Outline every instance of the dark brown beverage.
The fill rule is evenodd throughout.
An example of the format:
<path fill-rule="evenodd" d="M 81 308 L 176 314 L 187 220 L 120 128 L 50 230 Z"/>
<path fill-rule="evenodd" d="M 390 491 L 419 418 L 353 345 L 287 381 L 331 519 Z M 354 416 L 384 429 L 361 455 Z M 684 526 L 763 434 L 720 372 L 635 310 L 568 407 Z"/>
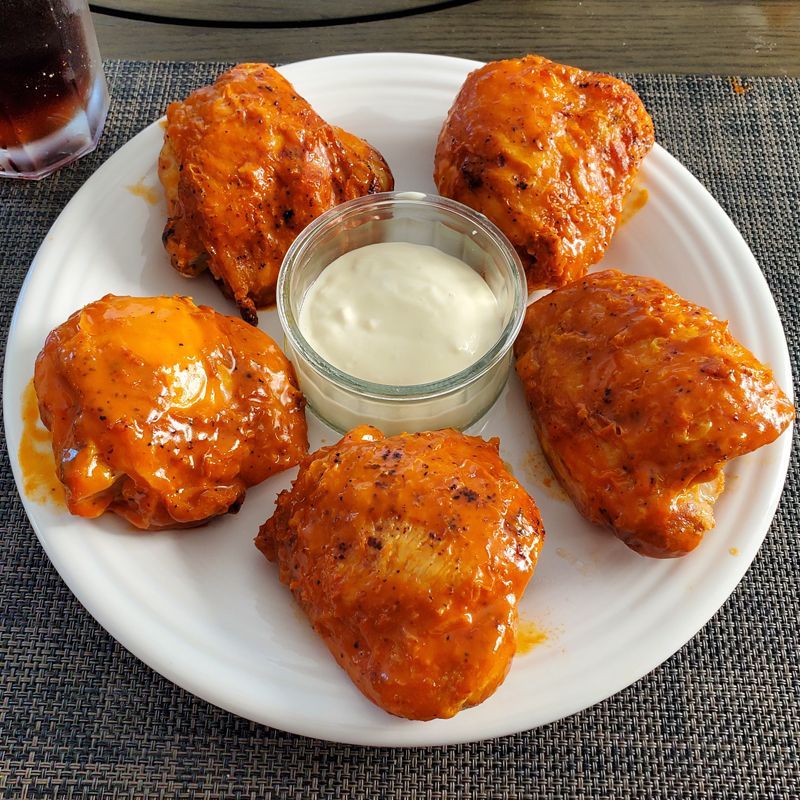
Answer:
<path fill-rule="evenodd" d="M 0 174 L 24 177 L 39 177 L 94 147 L 107 106 L 107 98 L 89 13 L 85 2 L 74 0 L 0 0 Z"/>

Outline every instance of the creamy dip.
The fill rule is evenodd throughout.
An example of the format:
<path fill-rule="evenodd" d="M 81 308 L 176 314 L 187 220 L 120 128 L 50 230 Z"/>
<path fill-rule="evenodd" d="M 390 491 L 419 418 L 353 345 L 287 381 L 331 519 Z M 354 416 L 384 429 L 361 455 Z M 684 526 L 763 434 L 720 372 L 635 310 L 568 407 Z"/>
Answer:
<path fill-rule="evenodd" d="M 400 242 L 385 242 L 368 245 L 340 256 L 326 268 L 308 290 L 301 306 L 298 322 L 301 333 L 316 352 L 338 369 L 360 379 L 390 385 L 410 385 L 435 381 L 455 374 L 474 363 L 494 345 L 503 329 L 503 316 L 493 293 L 479 274 L 462 261 L 431 246 Z"/>

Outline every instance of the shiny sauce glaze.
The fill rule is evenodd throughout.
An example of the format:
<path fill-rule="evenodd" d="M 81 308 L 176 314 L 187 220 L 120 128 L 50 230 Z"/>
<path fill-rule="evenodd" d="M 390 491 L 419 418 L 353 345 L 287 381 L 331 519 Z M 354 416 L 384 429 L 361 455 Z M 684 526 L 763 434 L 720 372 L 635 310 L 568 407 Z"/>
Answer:
<path fill-rule="evenodd" d="M 167 198 L 168 220 L 162 238 L 175 270 L 192 277 L 207 269 L 235 300 L 248 321 L 257 324 L 256 309 L 272 305 L 281 261 L 297 235 L 320 214 L 347 200 L 393 188 L 392 174 L 379 152 L 353 134 L 325 123 L 279 72 L 266 64 L 241 64 L 219 76 L 213 85 L 194 90 L 186 99 L 168 106 L 165 140 L 159 159 L 159 174 Z"/>
<path fill-rule="evenodd" d="M 95 517 L 109 509 L 141 528 L 181 527 L 198 524 L 213 516 L 239 507 L 247 487 L 298 462 L 307 448 L 303 400 L 295 384 L 292 367 L 270 337 L 240 320 L 224 316 L 181 297 L 135 298 L 108 296 L 82 309 L 51 333 L 36 363 L 35 383 L 44 422 L 52 431 L 60 478 L 65 483 L 69 511 L 80 516 Z"/>
<path fill-rule="evenodd" d="M 630 547 L 647 556 L 675 557 L 693 550 L 714 523 L 713 504 L 724 488 L 723 464 L 775 440 L 792 421 L 795 409 L 775 381 L 772 371 L 731 336 L 727 323 L 716 319 L 710 311 L 686 300 L 655 279 L 606 270 L 577 281 L 531 304 L 515 348 L 518 369 L 541 445 L 557 477 L 578 508 L 592 522 L 612 528 Z"/>
<path fill-rule="evenodd" d="M 517 250 L 526 272 L 529 290 L 561 286 L 586 273 L 588 268 L 601 259 L 617 227 L 620 211 L 643 159 L 654 143 L 653 121 L 631 86 L 617 78 L 552 62 L 538 55 L 489 63 L 468 75 L 446 118 L 436 146 L 434 179 L 440 194 L 459 201 L 484 214 L 500 228 Z"/>
<path fill-rule="evenodd" d="M 255 544 L 280 566 L 280 579 L 287 584 L 336 659 L 366 696 L 390 713 L 414 719 L 448 717 L 487 698 L 504 679 L 517 648 L 517 608 L 536 563 L 545 532 L 535 503 L 502 464 L 496 439 L 488 442 L 450 430 L 384 437 L 374 428 L 363 426 L 352 431 L 338 443 L 315 452 L 303 464 L 292 489 L 279 495 L 275 513 L 262 527 Z"/>

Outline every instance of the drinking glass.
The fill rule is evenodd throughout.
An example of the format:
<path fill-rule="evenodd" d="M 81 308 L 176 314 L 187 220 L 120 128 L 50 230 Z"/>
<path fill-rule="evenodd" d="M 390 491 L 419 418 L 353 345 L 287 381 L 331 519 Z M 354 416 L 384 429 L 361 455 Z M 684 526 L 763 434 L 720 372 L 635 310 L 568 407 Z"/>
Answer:
<path fill-rule="evenodd" d="M 86 0 L 0 0 L 0 177 L 39 179 L 93 150 L 97 145 L 108 109 L 109 99 L 95 34 Z"/>

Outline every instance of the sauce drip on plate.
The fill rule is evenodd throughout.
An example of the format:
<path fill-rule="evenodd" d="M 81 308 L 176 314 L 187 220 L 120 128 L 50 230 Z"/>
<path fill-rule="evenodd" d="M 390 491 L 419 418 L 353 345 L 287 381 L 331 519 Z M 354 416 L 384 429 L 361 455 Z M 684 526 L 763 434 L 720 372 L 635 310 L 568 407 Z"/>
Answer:
<path fill-rule="evenodd" d="M 64 505 L 64 490 L 56 475 L 55 461 L 53 456 L 51 434 L 40 421 L 37 398 L 32 379 L 27 385 L 22 395 L 22 410 L 23 432 L 18 453 L 18 458 L 23 478 L 23 491 L 30 500 L 39 503 L 52 502 L 59 505 Z"/>
<path fill-rule="evenodd" d="M 642 187 L 635 187 L 626 199 L 623 206 L 619 222 L 620 226 L 630 221 L 646 204 L 649 198 L 649 193 L 647 189 Z"/>
<path fill-rule="evenodd" d="M 137 183 L 130 185 L 126 187 L 129 192 L 135 196 L 143 198 L 148 204 L 153 205 L 157 204 L 161 196 L 159 188 L 145 184 L 144 179 L 140 179 Z"/>
<path fill-rule="evenodd" d="M 530 652 L 536 646 L 548 640 L 548 633 L 530 621 L 520 620 L 518 625 L 517 638 L 517 655 L 524 655 Z"/>

